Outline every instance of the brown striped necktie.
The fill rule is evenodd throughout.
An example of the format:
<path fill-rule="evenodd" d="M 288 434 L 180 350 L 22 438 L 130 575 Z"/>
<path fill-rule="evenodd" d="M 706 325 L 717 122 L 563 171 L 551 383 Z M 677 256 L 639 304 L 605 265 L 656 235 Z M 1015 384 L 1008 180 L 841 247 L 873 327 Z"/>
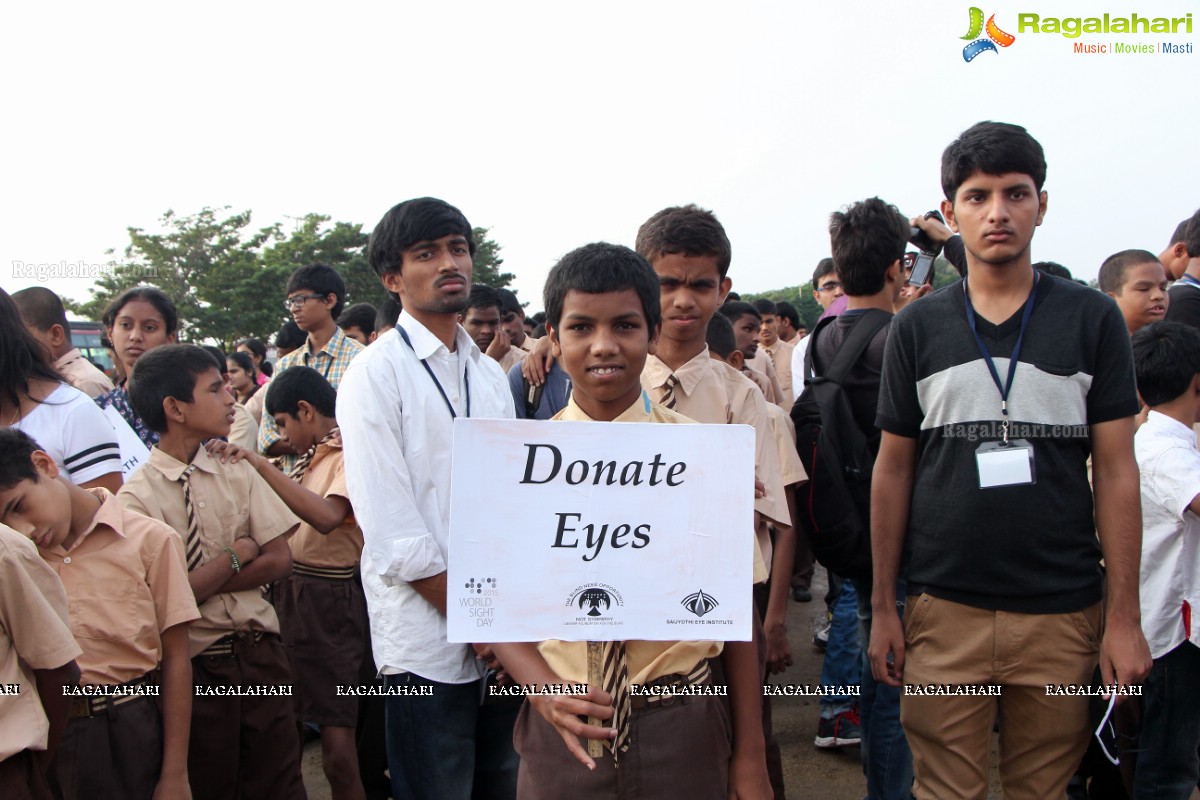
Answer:
<path fill-rule="evenodd" d="M 201 565 L 202 559 L 199 522 L 192 498 L 190 479 L 196 468 L 195 464 L 190 464 L 183 473 L 178 480 L 182 483 L 188 523 L 188 528 L 185 539 L 185 547 L 188 570 L 192 571 Z"/>
<path fill-rule="evenodd" d="M 609 694 L 614 706 L 612 726 L 617 732 L 617 738 L 604 741 L 613 753 L 614 764 L 619 762 L 619 754 L 628 750 L 630 743 L 631 696 L 627 663 L 627 654 L 625 642 L 621 641 L 603 643 L 603 667 L 602 678 L 604 690 Z"/>
<path fill-rule="evenodd" d="M 300 482 L 313 459 L 319 446 L 340 437 L 340 428 L 335 426 L 317 443 L 302 455 L 293 467 L 289 475 L 290 479 Z"/>
<path fill-rule="evenodd" d="M 668 377 L 664 385 L 665 390 L 660 403 L 668 409 L 674 409 L 677 402 L 675 395 L 675 388 L 680 382 L 676 375 L 672 372 Z"/>

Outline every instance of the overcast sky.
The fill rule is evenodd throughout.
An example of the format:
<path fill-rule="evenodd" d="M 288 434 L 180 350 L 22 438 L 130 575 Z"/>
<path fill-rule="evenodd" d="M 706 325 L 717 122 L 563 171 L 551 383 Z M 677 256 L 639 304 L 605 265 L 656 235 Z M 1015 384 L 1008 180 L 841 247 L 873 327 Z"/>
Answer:
<path fill-rule="evenodd" d="M 632 242 L 640 223 L 663 206 L 691 202 L 713 209 L 730 232 L 735 289 L 758 291 L 803 283 L 829 247 L 826 223 L 831 210 L 876 194 L 913 216 L 940 203 L 939 153 L 960 131 L 983 118 L 1019 123 L 1041 141 L 1047 154 L 1049 210 L 1032 246 L 1035 260 L 1055 260 L 1088 279 L 1108 254 L 1130 247 L 1162 251 L 1175 225 L 1200 206 L 1197 158 L 1199 55 L 1073 54 L 1072 42 L 1198 42 L 1196 34 L 1066 37 L 1018 32 L 1017 15 L 1181 17 L 1198 7 L 1193 0 L 1028 0 L 980 7 L 1017 41 L 964 63 L 969 2 L 680 2 L 492 3 L 268 3 L 20 4 L 9 7 L 0 41 L 5 117 L 0 280 L 9 292 L 37 282 L 15 276 L 17 263 L 105 262 L 104 250 L 127 244 L 127 225 L 154 230 L 165 209 L 188 215 L 206 206 L 253 210 L 255 228 L 315 211 L 371 228 L 396 201 L 435 195 L 460 207 L 474 225 L 490 227 L 521 296 L 538 310 L 543 277 L 560 255 L 588 241 Z M 85 299 L 88 280 L 47 282 L 64 296 Z"/>

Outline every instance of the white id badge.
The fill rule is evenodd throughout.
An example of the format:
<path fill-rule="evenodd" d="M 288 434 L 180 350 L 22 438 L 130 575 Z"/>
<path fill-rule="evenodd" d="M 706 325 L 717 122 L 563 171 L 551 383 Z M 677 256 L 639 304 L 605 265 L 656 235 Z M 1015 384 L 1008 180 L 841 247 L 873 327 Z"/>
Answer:
<path fill-rule="evenodd" d="M 983 443 L 976 451 L 980 488 L 990 488 L 1003 486 L 1028 485 L 1036 482 L 1036 474 L 1034 466 L 1034 451 L 1032 446 L 1027 440 L 1017 439 L 1010 441 L 1007 447 L 1000 442 Z"/>

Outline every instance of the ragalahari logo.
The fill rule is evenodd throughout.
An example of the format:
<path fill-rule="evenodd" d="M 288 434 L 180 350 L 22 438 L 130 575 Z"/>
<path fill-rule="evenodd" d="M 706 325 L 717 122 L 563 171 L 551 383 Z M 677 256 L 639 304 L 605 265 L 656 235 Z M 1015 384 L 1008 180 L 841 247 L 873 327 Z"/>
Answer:
<path fill-rule="evenodd" d="M 988 18 L 985 26 L 983 11 L 976 6 L 969 9 L 970 26 L 967 34 L 960 38 L 964 40 L 973 40 L 963 48 L 963 61 L 970 62 L 985 51 L 998 52 L 997 45 L 1001 47 L 1009 47 L 1015 40 L 1014 36 L 1002 30 L 995 24 L 995 14 Z M 987 38 L 980 38 L 983 32 L 987 34 Z"/>

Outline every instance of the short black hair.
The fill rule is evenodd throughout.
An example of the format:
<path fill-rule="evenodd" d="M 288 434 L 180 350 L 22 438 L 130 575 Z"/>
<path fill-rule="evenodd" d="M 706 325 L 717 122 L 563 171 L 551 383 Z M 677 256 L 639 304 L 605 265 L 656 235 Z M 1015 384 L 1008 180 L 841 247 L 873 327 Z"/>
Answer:
<path fill-rule="evenodd" d="M 397 325 L 399 316 L 402 311 L 402 305 L 400 301 L 390 296 L 384 300 L 378 308 L 374 322 L 374 330 L 377 331 L 387 328 L 392 328 Z"/>
<path fill-rule="evenodd" d="M 1177 243 L 1183 242 L 1186 243 L 1187 230 L 1191 219 L 1190 217 L 1181 221 L 1173 231 L 1168 247 L 1171 247 Z"/>
<path fill-rule="evenodd" d="M 42 332 L 46 332 L 56 324 L 62 326 L 65 336 L 70 340 L 71 330 L 62 301 L 57 294 L 47 288 L 38 286 L 26 288 L 13 293 L 11 297 L 18 308 L 23 322 Z"/>
<path fill-rule="evenodd" d="M 1200 208 L 1189 219 L 1184 238 L 1186 245 L 1189 258 L 1200 258 Z"/>
<path fill-rule="evenodd" d="M 634 290 L 641 302 L 649 333 L 653 336 L 661 321 L 661 314 L 658 278 L 646 258 L 624 246 L 599 242 L 582 246 L 562 257 L 549 273 L 544 288 L 544 302 L 547 325 L 558 329 L 566 295 L 572 290 L 587 294 L 603 294 Z"/>
<path fill-rule="evenodd" d="M 342 276 L 332 266 L 317 263 L 301 267 L 293 272 L 287 282 L 286 293 L 290 296 L 293 292 L 304 290 L 326 297 L 330 294 L 335 295 L 336 301 L 330 312 L 335 321 L 340 315 L 344 304 L 346 293 L 345 282 Z"/>
<path fill-rule="evenodd" d="M 730 320 L 731 324 L 735 323 L 746 315 L 751 315 L 761 322 L 762 314 L 755 304 L 739 301 L 727 301 L 721 305 L 718 309 L 719 314 L 724 316 Z"/>
<path fill-rule="evenodd" d="M 847 296 L 868 296 L 880 292 L 884 287 L 888 268 L 903 256 L 910 233 L 909 221 L 894 207 L 876 196 L 853 204 L 842 211 L 833 212 L 830 217 L 829 229 L 834 260 L 838 266 L 838 277 Z"/>
<path fill-rule="evenodd" d="M 1014 124 L 986 121 L 977 123 L 965 131 L 943 151 L 941 180 L 945 198 L 953 204 L 957 191 L 965 181 L 977 172 L 995 176 L 1011 173 L 1029 174 L 1039 194 L 1044 184 L 1047 169 L 1043 150 L 1039 142 L 1031 136 L 1025 128 Z"/>
<path fill-rule="evenodd" d="M 1148 251 L 1140 249 L 1129 249 L 1111 255 L 1102 263 L 1098 275 L 1098 282 L 1100 290 L 1107 293 L 1119 294 L 1125 282 L 1126 271 L 1131 267 L 1148 263 L 1160 263 L 1158 257 Z"/>
<path fill-rule="evenodd" d="M 400 271 L 404 252 L 418 243 L 436 240 L 452 234 L 460 234 L 466 238 L 471 256 L 475 255 L 477 245 L 470 224 L 460 210 L 442 200 L 430 197 L 422 197 L 401 202 L 388 211 L 370 234 L 367 250 L 368 259 L 372 268 L 379 276 Z"/>
<path fill-rule="evenodd" d="M 1189 325 L 1175 322 L 1159 321 L 1142 328 L 1132 335 L 1132 346 L 1138 392 L 1150 408 L 1162 405 L 1182 396 L 1200 370 L 1200 331 Z"/>
<path fill-rule="evenodd" d="M 44 449 L 26 433 L 15 427 L 0 427 L 0 489 L 5 491 L 11 489 L 23 480 L 38 481 L 38 474 L 31 460 L 33 452 Z"/>
<path fill-rule="evenodd" d="M 163 404 L 168 397 L 187 403 L 194 402 L 194 391 L 197 378 L 213 368 L 223 373 L 227 366 L 202 347 L 184 344 L 162 345 L 144 353 L 137 361 L 127 383 L 129 400 L 134 411 L 151 430 L 161 434 L 167 432 L 168 426 Z"/>
<path fill-rule="evenodd" d="M 640 226 L 636 239 L 636 251 L 650 262 L 663 255 L 681 254 L 692 257 L 716 257 L 720 276 L 723 280 L 727 275 L 731 262 L 731 246 L 725 230 L 714 214 L 693 204 L 667 208 L 656 213 Z"/>
<path fill-rule="evenodd" d="M 723 360 L 727 359 L 737 348 L 733 325 L 729 318 L 722 313 L 713 315 L 708 324 L 706 335 L 706 341 L 710 352 L 714 353 Z"/>
<path fill-rule="evenodd" d="M 519 300 L 514 292 L 506 288 L 498 288 L 497 291 L 501 301 L 501 310 L 502 314 L 511 313 L 516 313 L 524 317 L 524 311 Z"/>
<path fill-rule="evenodd" d="M 814 271 L 812 281 L 812 287 L 815 291 L 818 289 L 822 278 L 829 274 L 837 272 L 837 268 L 832 258 L 827 257 L 819 260 Z"/>
<path fill-rule="evenodd" d="M 295 366 L 283 371 L 268 384 L 265 400 L 265 410 L 271 415 L 286 413 L 294 416 L 298 414 L 300 401 L 305 401 L 311 404 L 318 413 L 331 418 L 335 417 L 336 403 L 336 391 L 324 376 L 318 371 L 310 367 L 302 366 Z"/>
<path fill-rule="evenodd" d="M 374 332 L 377 310 L 375 306 L 366 302 L 352 304 L 337 318 L 336 323 L 339 328 L 358 327 L 363 333 L 368 335 Z"/>
<path fill-rule="evenodd" d="M 280 329 L 276 334 L 274 339 L 274 343 L 277 348 L 281 348 L 293 350 L 303 346 L 307 340 L 307 334 L 292 320 L 287 320 L 282 325 Z"/>
<path fill-rule="evenodd" d="M 200 345 L 204 350 L 217 361 L 219 365 L 219 369 L 223 376 L 228 373 L 227 356 L 223 349 L 212 345 Z"/>
<path fill-rule="evenodd" d="M 760 314 L 760 316 L 773 315 L 777 313 L 776 308 L 776 304 L 774 301 L 764 298 L 756 299 L 752 304 Z"/>
<path fill-rule="evenodd" d="M 784 301 L 776 302 L 776 315 L 781 318 L 788 320 L 794 329 L 800 329 L 801 323 L 798 311 L 790 302 Z"/>
<path fill-rule="evenodd" d="M 178 330 L 179 320 L 177 308 L 173 300 L 164 292 L 156 287 L 144 286 L 128 289 L 111 302 L 101 316 L 101 323 L 105 329 L 112 329 L 117 316 L 125 305 L 136 300 L 141 300 L 152 304 L 163 318 L 167 335 L 175 334 Z"/>
<path fill-rule="evenodd" d="M 1054 277 L 1062 278 L 1066 280 L 1074 280 L 1070 271 L 1064 266 L 1056 262 L 1048 261 L 1038 262 L 1033 264 L 1034 269 L 1050 275 Z"/>
<path fill-rule="evenodd" d="M 485 284 L 475 283 L 470 290 L 467 303 L 462 313 L 465 315 L 467 311 L 471 309 L 495 308 L 502 313 L 502 301 L 496 289 Z"/>

